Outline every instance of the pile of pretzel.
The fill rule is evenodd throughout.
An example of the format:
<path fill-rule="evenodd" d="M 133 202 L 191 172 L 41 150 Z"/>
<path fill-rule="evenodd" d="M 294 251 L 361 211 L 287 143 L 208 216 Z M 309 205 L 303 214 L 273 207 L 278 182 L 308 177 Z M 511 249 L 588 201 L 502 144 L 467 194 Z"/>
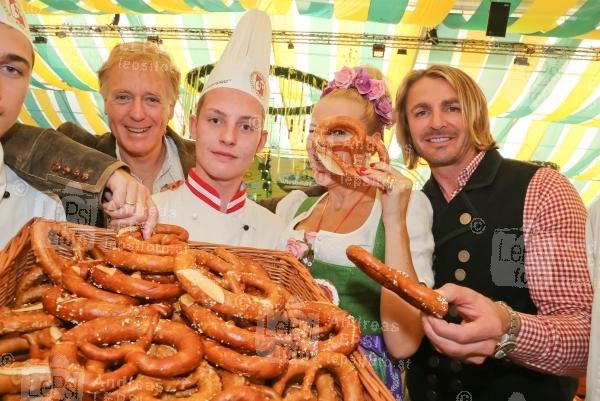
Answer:
<path fill-rule="evenodd" d="M 188 247 L 187 232 L 180 227 L 159 225 L 151 239 L 143 241 L 139 230 L 125 230 L 117 233 L 115 249 L 104 250 L 88 245 L 64 223 L 38 220 L 31 229 L 32 246 L 37 263 L 27 270 L 17 283 L 14 303 L 0 310 L 0 392 L 3 400 L 35 399 L 46 400 L 83 400 L 100 399 L 110 401 L 141 400 L 197 401 L 254 400 L 364 400 L 364 395 L 357 371 L 347 357 L 357 346 L 360 335 L 359 325 L 350 315 L 329 303 L 303 302 L 271 279 L 261 264 L 239 257 L 223 248 L 208 252 Z"/>

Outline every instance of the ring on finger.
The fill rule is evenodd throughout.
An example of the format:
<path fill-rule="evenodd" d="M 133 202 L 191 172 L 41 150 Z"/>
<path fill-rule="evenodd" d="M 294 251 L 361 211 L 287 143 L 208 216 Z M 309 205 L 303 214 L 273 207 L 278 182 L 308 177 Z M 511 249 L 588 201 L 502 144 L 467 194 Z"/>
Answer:
<path fill-rule="evenodd" d="M 386 178 L 383 185 L 386 191 L 392 191 L 394 187 L 396 181 L 395 177 L 391 174 L 387 174 Z"/>

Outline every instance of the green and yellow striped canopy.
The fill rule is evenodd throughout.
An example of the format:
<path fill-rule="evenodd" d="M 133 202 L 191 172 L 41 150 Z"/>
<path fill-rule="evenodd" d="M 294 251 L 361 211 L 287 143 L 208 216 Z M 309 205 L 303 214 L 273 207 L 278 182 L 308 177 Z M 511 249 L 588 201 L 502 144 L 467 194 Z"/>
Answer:
<path fill-rule="evenodd" d="M 550 161 L 558 164 L 588 204 L 600 195 L 600 29 L 600 0 L 512 0 L 506 38 L 494 38 L 507 42 L 597 49 L 595 61 L 549 57 L 528 57 L 529 65 L 514 65 L 514 55 L 474 53 L 440 50 L 433 46 L 406 50 L 406 55 L 388 50 L 383 58 L 373 58 L 371 46 L 295 43 L 293 50 L 285 43 L 273 43 L 273 64 L 303 71 L 328 79 L 343 65 L 372 65 L 382 70 L 391 88 L 396 89 L 407 71 L 433 64 L 453 65 L 466 71 L 479 83 L 488 99 L 493 131 L 503 156 L 526 160 Z M 304 32 L 366 33 L 420 38 L 427 29 L 435 27 L 439 38 L 463 40 L 493 40 L 485 35 L 490 1 L 448 0 L 118 0 L 24 0 L 29 25 L 56 26 L 103 26 L 113 21 L 113 14 L 121 14 L 119 26 L 233 29 L 242 12 L 250 8 L 261 8 L 271 15 L 274 30 Z M 23 122 L 44 127 L 55 127 L 66 121 L 72 121 L 95 133 L 105 133 L 108 129 L 95 73 L 113 46 L 128 39 L 114 37 L 75 37 L 68 34 L 64 37 L 47 36 L 47 43 L 36 43 L 37 57 L 31 87 L 20 117 Z M 189 39 L 164 39 L 162 46 L 173 56 L 184 73 L 217 60 L 227 42 Z M 273 154 L 303 156 L 305 133 L 290 129 L 290 124 L 306 125 L 307 116 L 281 117 L 271 122 L 269 145 Z M 274 106 L 307 105 L 318 99 L 318 91 L 287 90 L 285 80 L 280 79 L 275 82 Z M 189 88 L 181 87 L 182 101 L 178 105 L 172 126 L 185 134 L 188 106 L 184 100 Z M 400 151 L 389 132 L 386 137 L 392 157 L 400 164 Z M 423 166 L 418 172 L 425 177 L 429 174 Z"/>

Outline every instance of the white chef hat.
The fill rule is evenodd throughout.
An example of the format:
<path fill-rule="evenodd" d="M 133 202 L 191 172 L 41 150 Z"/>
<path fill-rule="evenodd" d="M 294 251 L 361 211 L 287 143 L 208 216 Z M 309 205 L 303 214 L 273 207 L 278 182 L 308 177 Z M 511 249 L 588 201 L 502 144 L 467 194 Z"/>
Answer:
<path fill-rule="evenodd" d="M 269 77 L 272 30 L 269 17 L 265 12 L 253 9 L 246 12 L 240 20 L 220 59 L 215 65 L 200 95 L 201 96 L 214 89 L 221 88 L 229 88 L 236 89 L 249 94 L 258 100 L 266 112 L 268 111 L 269 91 L 268 77 Z"/>
<path fill-rule="evenodd" d="M 28 25 L 25 19 L 25 15 L 21 6 L 19 0 L 0 0 L 0 22 L 9 26 L 24 34 L 31 43 L 31 39 Z"/>

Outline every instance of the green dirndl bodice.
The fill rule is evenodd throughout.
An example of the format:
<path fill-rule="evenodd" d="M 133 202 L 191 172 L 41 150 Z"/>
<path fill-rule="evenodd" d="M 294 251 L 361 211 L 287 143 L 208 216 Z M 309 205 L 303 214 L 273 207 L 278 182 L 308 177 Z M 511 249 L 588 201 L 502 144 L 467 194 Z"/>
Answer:
<path fill-rule="evenodd" d="M 402 362 L 395 359 L 387 351 L 383 339 L 380 315 L 380 304 L 381 286 L 355 266 L 349 266 L 330 263 L 314 258 L 311 265 L 309 266 L 312 276 L 316 279 L 324 280 L 334 287 L 339 297 L 339 306 L 350 313 L 360 324 L 362 336 L 360 344 L 375 371 L 397 400 L 402 400 L 402 388 L 400 376 Z M 379 259 L 383 261 L 385 257 L 385 236 L 383 223 L 380 219 L 377 229 L 372 253 Z M 315 197 L 308 197 L 299 207 L 296 216 L 308 210 L 319 199 Z M 341 248 L 338 252 L 346 252 Z M 325 292 L 330 290 L 325 288 Z"/>

